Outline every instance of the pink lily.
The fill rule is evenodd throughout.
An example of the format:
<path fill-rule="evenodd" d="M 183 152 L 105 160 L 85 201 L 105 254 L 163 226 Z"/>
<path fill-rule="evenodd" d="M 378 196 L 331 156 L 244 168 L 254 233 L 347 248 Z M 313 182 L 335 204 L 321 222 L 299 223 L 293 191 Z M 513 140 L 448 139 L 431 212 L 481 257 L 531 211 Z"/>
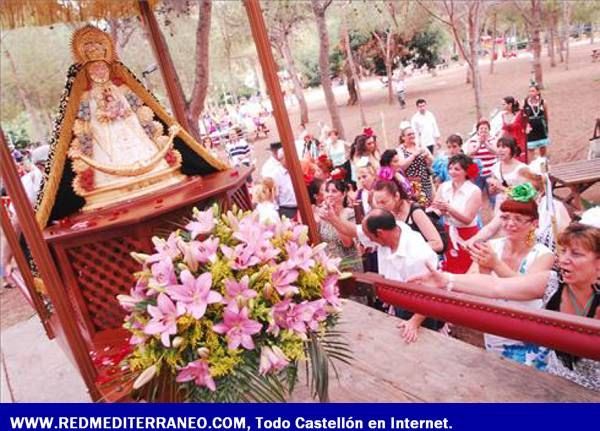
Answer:
<path fill-rule="evenodd" d="M 259 373 L 264 375 L 272 371 L 276 372 L 286 367 L 289 363 L 289 361 L 283 352 L 276 346 L 271 347 L 263 346 L 261 350 L 260 362 L 259 369 Z"/>
<path fill-rule="evenodd" d="M 255 254 L 261 263 L 265 263 L 269 262 L 273 260 L 280 254 L 280 250 L 274 247 L 270 241 L 266 240 L 256 246 Z"/>
<path fill-rule="evenodd" d="M 160 286 L 164 287 L 177 284 L 177 280 L 172 260 L 167 257 L 163 257 L 161 260 L 155 263 L 151 267 L 151 272 L 153 277 L 153 281 Z"/>
<path fill-rule="evenodd" d="M 227 246 L 222 244 L 220 247 L 223 254 L 230 261 L 232 269 L 237 270 L 242 270 L 260 263 L 260 261 L 254 253 L 254 248 L 249 245 L 239 244 L 233 248 Z"/>
<path fill-rule="evenodd" d="M 173 335 L 177 333 L 177 320 L 178 314 L 175 305 L 167 295 L 163 293 L 159 293 L 157 300 L 157 306 L 148 305 L 147 309 L 152 318 L 147 324 L 144 329 L 144 333 L 151 335 L 159 334 L 162 342 L 165 347 L 171 347 L 169 335 Z"/>
<path fill-rule="evenodd" d="M 306 307 L 311 310 L 311 316 L 306 322 L 307 327 L 312 331 L 317 331 L 319 328 L 319 323 L 325 321 L 328 314 L 325 308 L 326 300 L 321 299 L 306 303 Z"/>
<path fill-rule="evenodd" d="M 174 232 L 169 235 L 166 241 L 162 238 L 154 237 L 152 239 L 156 253 L 155 253 L 148 258 L 147 263 L 152 263 L 157 262 L 166 258 L 172 260 L 176 259 L 181 253 L 178 247 L 178 235 Z"/>
<path fill-rule="evenodd" d="M 315 262 L 312 258 L 312 251 L 311 247 L 307 245 L 303 245 L 299 247 L 296 243 L 292 242 L 286 243 L 286 250 L 288 254 L 288 264 L 292 267 L 297 267 L 305 271 L 310 271 L 311 267 L 314 266 Z"/>
<path fill-rule="evenodd" d="M 284 265 L 280 265 L 271 276 L 273 286 L 281 296 L 288 296 L 299 293 L 299 288 L 290 284 L 297 280 L 299 275 L 298 271 L 289 269 Z"/>
<path fill-rule="evenodd" d="M 189 363 L 183 368 L 179 372 L 176 378 L 176 382 L 182 382 L 193 381 L 198 386 L 202 386 L 206 387 L 212 391 L 216 391 L 216 385 L 211 375 L 207 361 L 200 359 Z"/>
<path fill-rule="evenodd" d="M 228 342 L 228 348 L 231 350 L 237 349 L 240 345 L 249 350 L 254 349 L 255 345 L 251 336 L 261 331 L 262 326 L 259 322 L 249 319 L 248 315 L 249 313 L 248 309 L 244 307 L 240 310 L 235 303 L 225 308 L 224 315 L 224 321 L 213 326 L 213 331 L 220 334 L 225 334 Z"/>
<path fill-rule="evenodd" d="M 193 220 L 184 227 L 190 232 L 192 239 L 195 239 L 198 235 L 202 234 L 206 234 L 211 233 L 214 228 L 215 224 L 214 215 L 212 208 L 205 211 L 199 211 L 195 208 L 194 211 Z"/>
<path fill-rule="evenodd" d="M 277 327 L 291 330 L 305 339 L 306 329 L 306 322 L 311 320 L 314 313 L 312 309 L 306 305 L 306 301 L 300 304 L 292 303 L 290 299 L 286 299 L 275 305 L 272 310 L 274 323 Z"/>
<path fill-rule="evenodd" d="M 236 304 L 240 307 L 246 305 L 249 299 L 257 297 L 257 292 L 249 288 L 249 278 L 246 274 L 238 283 L 236 280 L 226 279 L 224 282 L 226 292 L 225 297 L 226 303 L 231 304 Z"/>
<path fill-rule="evenodd" d="M 313 253 L 313 257 L 315 258 L 316 262 L 321 264 L 326 270 L 329 274 L 335 273 L 339 273 L 339 266 L 342 258 L 331 258 L 325 249 L 320 249 L 315 253 Z"/>
<path fill-rule="evenodd" d="M 326 278 L 323 284 L 322 289 L 322 295 L 325 300 L 331 305 L 335 308 L 341 308 L 341 301 L 339 295 L 339 288 L 337 282 L 339 277 L 332 275 Z"/>
<path fill-rule="evenodd" d="M 209 262 L 214 263 L 217 259 L 217 252 L 220 240 L 216 237 L 211 237 L 203 241 L 192 241 L 188 243 L 182 242 L 180 245 L 184 255 L 183 259 L 185 264 L 193 272 L 197 271 L 199 264 L 204 264 Z"/>
<path fill-rule="evenodd" d="M 179 314 L 190 313 L 195 319 L 199 319 L 203 317 L 206 311 L 208 305 L 221 302 L 223 298 L 218 292 L 211 290 L 212 282 L 212 274 L 209 272 L 202 274 L 196 279 L 189 270 L 183 270 L 180 275 L 182 285 L 170 286 L 167 291 L 173 299 L 177 301 L 177 307 Z"/>

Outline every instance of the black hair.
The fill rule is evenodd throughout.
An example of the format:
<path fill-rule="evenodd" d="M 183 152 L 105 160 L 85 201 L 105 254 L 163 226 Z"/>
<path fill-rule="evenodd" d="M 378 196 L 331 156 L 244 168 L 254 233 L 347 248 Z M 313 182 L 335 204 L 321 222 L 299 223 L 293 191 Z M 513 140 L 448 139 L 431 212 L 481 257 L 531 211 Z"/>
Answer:
<path fill-rule="evenodd" d="M 315 178 L 309 183 L 308 188 L 309 199 L 311 204 L 315 205 L 317 204 L 316 199 L 316 198 L 319 193 L 320 189 L 324 182 L 324 180 L 317 178 Z"/>
<path fill-rule="evenodd" d="M 519 109 L 519 103 L 514 97 L 510 96 L 507 96 L 503 98 L 504 102 L 512 105 L 512 113 L 516 113 Z"/>
<path fill-rule="evenodd" d="M 417 106 L 422 103 L 426 103 L 426 100 L 422 98 L 420 98 L 416 100 L 416 106 Z"/>
<path fill-rule="evenodd" d="M 398 155 L 397 151 L 393 149 L 386 149 L 382 154 L 380 158 L 380 166 L 382 167 L 386 167 L 390 166 L 392 161 L 394 157 Z"/>
<path fill-rule="evenodd" d="M 448 167 L 449 167 L 454 164 L 457 164 L 466 172 L 468 168 L 473 162 L 473 160 L 468 156 L 464 154 L 458 154 L 451 157 L 448 162 Z"/>
<path fill-rule="evenodd" d="M 369 212 L 365 223 L 367 229 L 371 234 L 375 234 L 378 229 L 389 231 L 395 229 L 397 225 L 395 216 L 390 212 L 386 210 L 380 209 L 374 209 Z"/>
<path fill-rule="evenodd" d="M 497 140 L 497 146 L 502 146 L 510 149 L 511 157 L 517 157 L 520 155 L 521 151 L 514 138 L 510 136 L 503 136 Z"/>
<path fill-rule="evenodd" d="M 344 197 L 342 205 L 345 207 L 347 206 L 347 195 L 348 187 L 347 183 L 343 180 L 335 179 L 330 179 L 326 181 L 326 191 L 329 187 L 329 186 L 333 184 L 336 189 L 340 192 L 344 194 Z"/>
<path fill-rule="evenodd" d="M 463 144 L 463 142 L 462 137 L 457 134 L 453 134 L 449 135 L 446 141 L 447 144 L 451 143 L 456 144 L 458 144 L 461 148 Z"/>

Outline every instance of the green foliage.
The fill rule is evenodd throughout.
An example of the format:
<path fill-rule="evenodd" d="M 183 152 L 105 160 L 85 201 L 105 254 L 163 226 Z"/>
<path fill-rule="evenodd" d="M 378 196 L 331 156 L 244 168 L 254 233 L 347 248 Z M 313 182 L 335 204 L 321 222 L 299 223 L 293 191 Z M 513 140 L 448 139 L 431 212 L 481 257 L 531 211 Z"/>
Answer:
<path fill-rule="evenodd" d="M 440 50 L 442 46 L 443 38 L 440 30 L 429 28 L 421 32 L 416 33 L 408 45 L 409 53 L 401 59 L 404 65 L 411 61 L 418 69 L 426 65 L 428 69 L 433 69 L 440 62 Z"/>

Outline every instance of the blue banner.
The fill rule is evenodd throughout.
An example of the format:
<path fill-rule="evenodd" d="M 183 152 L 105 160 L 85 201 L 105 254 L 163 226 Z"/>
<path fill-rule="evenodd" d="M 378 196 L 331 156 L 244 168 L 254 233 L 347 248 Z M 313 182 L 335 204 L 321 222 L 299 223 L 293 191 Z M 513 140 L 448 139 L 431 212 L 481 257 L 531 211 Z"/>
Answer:
<path fill-rule="evenodd" d="M 597 429 L 600 417 L 600 404 L 353 404 L 138 404 L 0 404 L 0 431 L 27 430 L 211 430 L 222 431 L 311 430 L 439 430 L 450 429 L 455 431 L 534 430 L 546 431 L 557 430 L 563 431 Z"/>

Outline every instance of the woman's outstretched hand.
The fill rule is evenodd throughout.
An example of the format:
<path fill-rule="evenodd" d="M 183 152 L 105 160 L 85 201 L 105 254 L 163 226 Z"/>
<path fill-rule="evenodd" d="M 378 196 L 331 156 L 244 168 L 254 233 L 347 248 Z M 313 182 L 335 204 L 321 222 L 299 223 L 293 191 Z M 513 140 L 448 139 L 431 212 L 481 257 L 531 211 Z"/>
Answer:
<path fill-rule="evenodd" d="M 448 285 L 449 279 L 447 273 L 438 270 L 432 265 L 428 262 L 426 262 L 428 273 L 422 275 L 411 277 L 406 282 L 416 282 L 423 285 L 427 287 L 444 289 Z"/>

